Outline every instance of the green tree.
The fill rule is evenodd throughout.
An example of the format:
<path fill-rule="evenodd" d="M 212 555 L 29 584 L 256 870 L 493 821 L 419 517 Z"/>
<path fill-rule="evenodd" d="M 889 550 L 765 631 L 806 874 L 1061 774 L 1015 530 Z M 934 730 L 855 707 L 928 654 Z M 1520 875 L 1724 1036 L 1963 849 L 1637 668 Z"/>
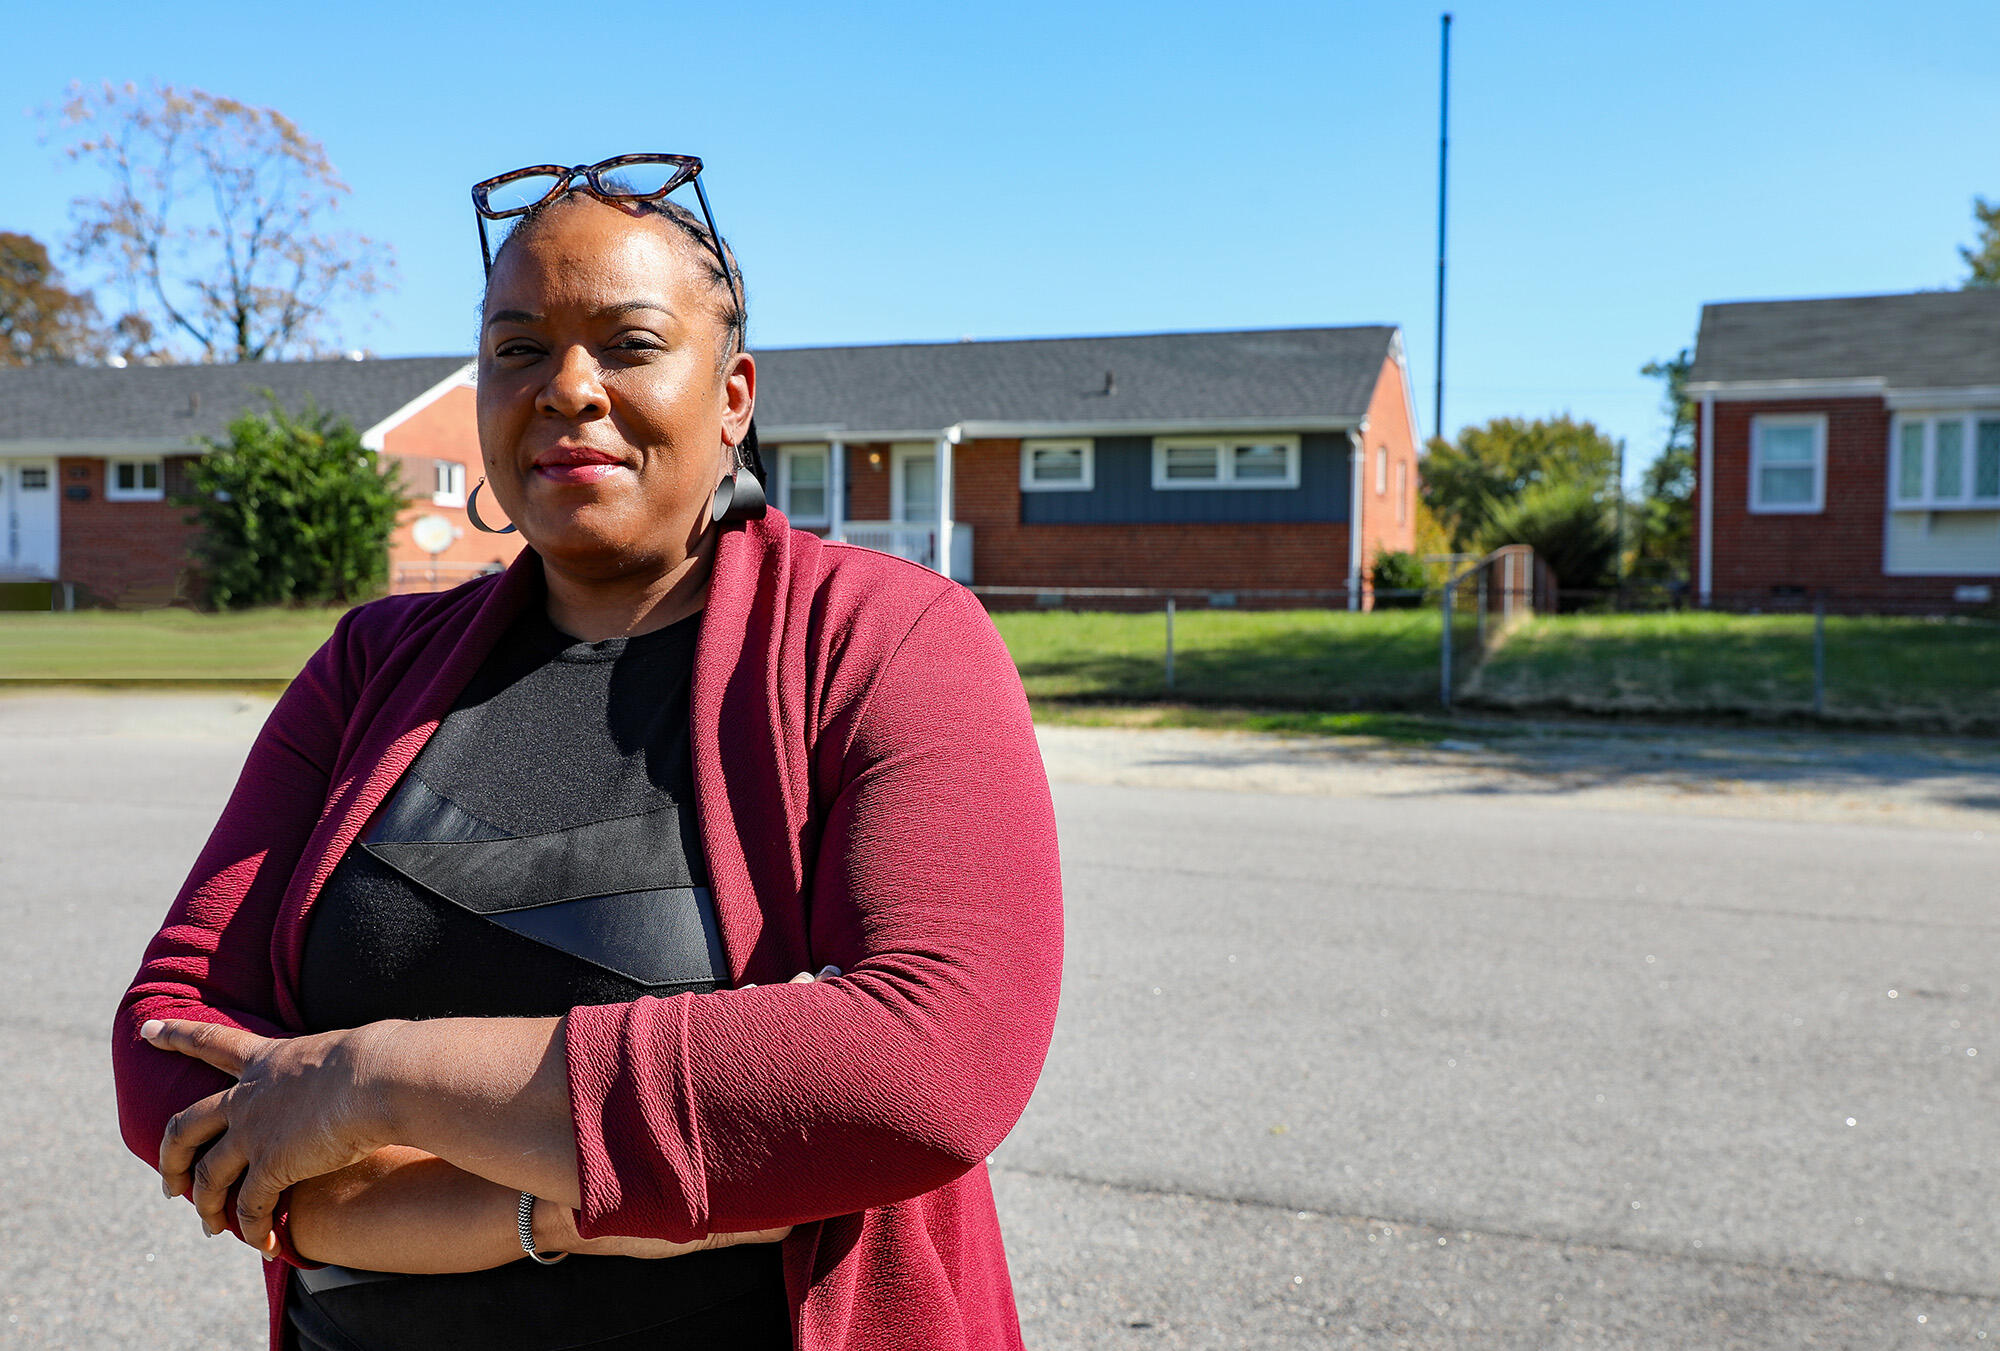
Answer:
<path fill-rule="evenodd" d="M 1664 408 L 1670 420 L 1669 436 L 1660 453 L 1646 469 L 1638 509 L 1632 576 L 1652 582 L 1684 582 L 1690 574 L 1693 504 L 1696 482 L 1694 448 L 1695 405 L 1685 392 L 1692 362 L 1690 352 L 1684 348 L 1673 358 L 1648 362 L 1640 373 L 1662 381 Z"/>
<path fill-rule="evenodd" d="M 60 271 L 54 266 L 44 245 L 29 235 L 0 231 L 0 366 L 21 366 L 45 363 L 69 364 L 99 356 L 102 347 L 95 299 L 88 293 L 65 289 Z"/>
<path fill-rule="evenodd" d="M 100 266 L 128 297 L 128 307 L 200 361 L 245 361 L 321 355 L 336 349 L 331 314 L 335 306 L 385 290 L 391 260 L 386 247 L 363 236 L 328 231 L 325 224 L 349 193 L 321 146 L 280 113 L 195 89 L 106 85 L 93 89 L 76 84 L 52 118 L 55 129 L 75 136 L 63 149 L 69 160 L 98 170 L 105 190 L 73 199 L 71 253 L 82 263 Z"/>
<path fill-rule="evenodd" d="M 1578 483 L 1607 504 L 1614 502 L 1621 445 L 1592 424 L 1565 416 L 1549 419 L 1496 418 L 1483 426 L 1463 429 L 1456 443 L 1433 440 L 1421 468 L 1422 499 L 1448 530 L 1454 550 L 1466 551 L 1480 546 L 1497 511 L 1538 484 Z"/>
<path fill-rule="evenodd" d="M 381 464 L 347 421 L 321 412 L 311 403 L 293 417 L 269 396 L 268 411 L 245 413 L 230 424 L 227 440 L 209 442 L 209 451 L 189 464 L 189 493 L 179 501 L 191 508 L 200 533 L 195 548 L 210 606 L 236 609 L 259 604 L 320 604 L 353 602 L 381 589 L 387 573 L 387 541 L 407 496 L 395 463 Z"/>
<path fill-rule="evenodd" d="M 1974 197 L 1973 212 L 1978 228 L 1978 237 L 1973 247 L 1960 247 L 1960 255 L 1970 270 L 1964 285 L 1968 288 L 2000 286 L 2000 202 L 1989 203 L 1982 197 Z"/>
<path fill-rule="evenodd" d="M 1486 551 L 1507 544 L 1527 544 L 1551 570 L 1559 586 L 1571 590 L 1599 591 L 1615 584 L 1620 542 L 1614 502 L 1597 486 L 1581 478 L 1540 480 L 1497 508 L 1487 524 L 1479 545 Z"/>

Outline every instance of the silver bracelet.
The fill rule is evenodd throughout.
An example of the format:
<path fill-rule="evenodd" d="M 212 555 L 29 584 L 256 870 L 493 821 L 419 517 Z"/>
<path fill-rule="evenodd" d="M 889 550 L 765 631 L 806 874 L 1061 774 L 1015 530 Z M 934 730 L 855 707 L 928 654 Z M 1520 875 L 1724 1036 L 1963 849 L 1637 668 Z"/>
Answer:
<path fill-rule="evenodd" d="M 535 1245 L 533 1233 L 533 1215 L 536 1197 L 531 1193 L 524 1191 L 520 1193 L 518 1212 L 518 1229 L 521 1245 L 525 1253 L 536 1262 L 545 1265 L 552 1265 L 564 1260 L 568 1254 L 564 1252 L 549 1256 L 538 1251 Z"/>

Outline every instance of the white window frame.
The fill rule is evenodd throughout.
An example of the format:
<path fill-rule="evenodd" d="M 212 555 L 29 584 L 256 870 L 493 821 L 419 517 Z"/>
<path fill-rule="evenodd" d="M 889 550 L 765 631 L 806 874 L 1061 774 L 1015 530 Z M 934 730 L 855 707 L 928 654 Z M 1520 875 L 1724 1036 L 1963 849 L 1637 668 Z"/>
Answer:
<path fill-rule="evenodd" d="M 160 501 L 165 499 L 165 468 L 164 457 L 121 457 L 107 460 L 104 497 L 108 501 Z M 157 486 L 150 488 L 121 489 L 118 485 L 118 468 L 127 465 L 138 466 L 140 471 L 136 477 L 143 477 L 144 466 L 153 466 L 157 475 Z"/>
<path fill-rule="evenodd" d="M 1977 409 L 1968 411 L 1927 412 L 1917 411 L 1896 414 L 1891 423 L 1888 456 L 1888 490 L 1892 511 L 2000 511 L 2000 496 L 1975 497 L 1979 422 L 2000 422 L 2000 409 Z M 1937 427 L 1941 422 L 1959 422 L 1962 426 L 1961 496 L 1949 499 L 1936 498 L 1935 466 Z M 1921 466 L 1921 494 L 1908 498 L 1900 493 L 1901 448 L 1904 428 L 1915 423 L 1924 427 Z"/>
<path fill-rule="evenodd" d="M 1785 414 L 1781 415 L 1754 415 L 1751 420 L 1748 497 L 1748 511 L 1757 514 L 1816 514 L 1824 511 L 1827 469 L 1827 418 L 1825 414 Z M 1814 477 L 1813 497 L 1810 502 L 1790 503 L 1765 503 L 1760 495 L 1763 433 L 1768 429 L 1793 429 L 1807 427 L 1813 432 L 1814 454 L 1812 465 Z"/>
<path fill-rule="evenodd" d="M 433 462 L 434 478 L 433 505 L 452 508 L 463 508 L 466 500 L 465 486 L 466 466 L 461 462 L 436 458 Z"/>
<path fill-rule="evenodd" d="M 835 490 L 831 459 L 832 449 L 830 442 L 784 444 L 778 447 L 775 504 L 793 525 L 813 527 L 830 526 L 832 517 L 832 495 Z M 802 516 L 794 513 L 792 501 L 792 467 L 795 460 L 809 457 L 819 457 L 826 463 L 822 488 L 825 498 L 825 510 L 814 516 Z"/>
<path fill-rule="evenodd" d="M 1020 489 L 1024 492 L 1090 491 L 1094 489 L 1094 441 L 1087 438 L 1029 439 L 1022 441 L 1020 459 Z M 1072 481 L 1039 481 L 1034 478 L 1034 457 L 1037 452 L 1081 450 L 1081 479 Z"/>
<path fill-rule="evenodd" d="M 1156 490 L 1172 491 L 1189 490 L 1278 490 L 1297 489 L 1300 485 L 1301 449 L 1299 435 L 1242 434 L 1223 436 L 1187 436 L 1155 437 L 1153 442 L 1151 486 Z M 1249 445 L 1273 445 L 1285 450 L 1287 474 L 1281 479 L 1235 479 L 1234 474 L 1234 449 Z M 1212 479 L 1167 479 L 1166 460 L 1169 449 L 1213 448 L 1216 456 L 1217 477 Z"/>
<path fill-rule="evenodd" d="M 1386 495 L 1388 484 L 1388 448 L 1379 446 L 1376 452 L 1375 475 L 1375 491 L 1378 496 Z"/>

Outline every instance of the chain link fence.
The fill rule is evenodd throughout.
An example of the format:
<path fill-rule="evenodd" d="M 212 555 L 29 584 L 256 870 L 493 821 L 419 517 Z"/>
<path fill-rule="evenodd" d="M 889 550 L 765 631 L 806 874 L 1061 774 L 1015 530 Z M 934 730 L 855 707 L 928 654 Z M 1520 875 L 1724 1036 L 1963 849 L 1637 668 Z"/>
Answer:
<path fill-rule="evenodd" d="M 1348 590 L 975 586 L 1011 649 L 1032 699 L 1107 703 L 1161 701 L 1311 710 L 1410 709 L 1436 707 L 1439 631 L 1435 598 L 1421 591 L 1364 593 L 1359 600 L 1373 609 L 1351 608 Z"/>
<path fill-rule="evenodd" d="M 1345 590 L 975 587 L 1007 639 L 1032 699 L 1108 703 L 1165 702 L 1278 709 L 1485 712 L 1746 721 L 1991 735 L 2000 732 L 2000 610 L 1975 603 L 1940 606 L 1885 594 L 1768 592 L 1713 595 L 1703 607 L 1679 589 L 1629 587 L 1609 593 L 1561 592 L 1546 565 L 1524 546 L 1513 546 L 1462 564 L 1430 591 L 1368 591 L 1354 609 Z"/>
<path fill-rule="evenodd" d="M 1938 601 L 1861 590 L 1716 592 L 1701 604 L 1681 589 L 1629 587 L 1606 593 L 1562 592 L 1560 610 L 1510 632 L 1458 689 L 1460 704 L 1504 711 L 1721 718 L 1992 735 L 2000 732 L 2000 610 L 1980 600 Z"/>
<path fill-rule="evenodd" d="M 1478 559 L 1451 576 L 1439 590 L 1440 624 L 1439 705 L 1449 712 L 1462 686 L 1474 677 L 1488 654 L 1520 624 L 1539 613 L 1553 614 L 1558 607 L 1558 592 L 1553 574 L 1528 545 L 1508 545 Z"/>
<path fill-rule="evenodd" d="M 389 594 L 427 593 L 448 590 L 476 577 L 490 573 L 504 571 L 506 564 L 495 562 L 473 563 L 431 561 L 395 561 L 391 566 Z"/>

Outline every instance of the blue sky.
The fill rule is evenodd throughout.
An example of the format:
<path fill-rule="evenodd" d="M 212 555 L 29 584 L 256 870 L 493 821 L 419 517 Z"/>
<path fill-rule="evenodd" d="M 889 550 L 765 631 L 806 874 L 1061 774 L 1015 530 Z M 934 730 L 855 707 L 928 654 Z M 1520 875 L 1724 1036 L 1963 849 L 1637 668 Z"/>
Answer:
<path fill-rule="evenodd" d="M 1106 3 L 556 6 L 356 3 L 334 8 L 125 2 L 90 10 L 35 4 L 10 16 L 12 107 L 0 106 L 1 226 L 57 240 L 85 175 L 60 166 L 34 115 L 72 80 L 172 81 L 279 108 L 320 141 L 354 190 L 345 223 L 395 245 L 400 287 L 344 326 L 349 340 L 386 356 L 467 351 L 480 266 L 466 189 L 473 180 L 525 163 L 664 149 L 703 155 L 718 222 L 739 248 L 751 286 L 753 341 L 761 346 L 1376 322 L 1404 325 L 1426 432 L 1433 372 L 1438 5 L 1407 3 Z M 1637 367 L 1691 342 L 1703 300 L 1895 291 L 1956 285 L 1975 192 L 2000 198 L 2000 6 L 1989 0 L 1649 5 L 1471 0 L 1453 7 L 1452 230 L 1446 425 L 1568 411 L 1627 439 L 1632 478 L 1663 438 L 1658 389 Z"/>

